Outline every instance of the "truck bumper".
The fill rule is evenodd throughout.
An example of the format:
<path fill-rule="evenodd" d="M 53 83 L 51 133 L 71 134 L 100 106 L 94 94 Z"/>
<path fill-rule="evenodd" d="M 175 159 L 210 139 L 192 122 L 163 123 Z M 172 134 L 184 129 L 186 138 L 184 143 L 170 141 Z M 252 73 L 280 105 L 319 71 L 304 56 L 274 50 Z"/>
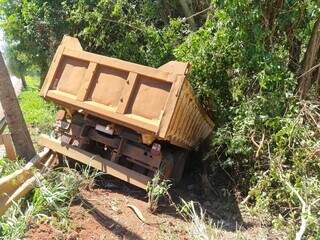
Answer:
<path fill-rule="evenodd" d="M 50 149 L 55 152 L 59 153 L 73 159 L 90 166 L 107 174 L 127 182 L 136 186 L 145 190 L 148 182 L 152 179 L 149 177 L 144 175 L 122 166 L 116 163 L 101 157 L 102 156 L 92 154 L 92 153 L 86 151 L 71 145 L 63 143 L 59 140 L 50 137 L 46 135 L 41 135 L 39 140 L 39 144 Z"/>

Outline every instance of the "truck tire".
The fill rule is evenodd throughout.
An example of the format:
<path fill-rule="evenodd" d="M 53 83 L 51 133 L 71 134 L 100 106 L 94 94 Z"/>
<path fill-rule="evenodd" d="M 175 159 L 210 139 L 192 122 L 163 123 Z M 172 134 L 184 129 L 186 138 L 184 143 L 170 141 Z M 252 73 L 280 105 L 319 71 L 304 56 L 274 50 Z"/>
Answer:
<path fill-rule="evenodd" d="M 172 172 L 171 177 L 174 181 L 174 182 L 178 183 L 181 179 L 182 178 L 185 166 L 185 163 L 189 152 L 186 150 L 178 149 L 180 150 L 176 150 L 173 155 L 174 157 L 174 166 Z"/>
<path fill-rule="evenodd" d="M 160 168 L 163 172 L 162 173 L 162 177 L 165 179 L 170 179 L 172 175 L 174 167 L 174 155 L 170 152 L 165 152 L 161 163 Z"/>

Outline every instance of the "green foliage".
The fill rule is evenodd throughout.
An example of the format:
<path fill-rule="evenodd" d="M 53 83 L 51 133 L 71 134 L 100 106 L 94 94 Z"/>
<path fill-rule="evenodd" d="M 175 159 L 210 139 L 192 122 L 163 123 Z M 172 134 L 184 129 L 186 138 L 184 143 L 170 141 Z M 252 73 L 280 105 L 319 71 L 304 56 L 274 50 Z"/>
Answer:
<path fill-rule="evenodd" d="M 19 160 L 13 161 L 6 158 L 0 158 L 0 177 L 8 175 L 17 170 L 21 168 L 25 162 L 23 160 Z"/>
<path fill-rule="evenodd" d="M 228 70 L 225 57 L 220 54 L 226 47 L 220 48 L 222 44 L 216 39 L 214 26 L 213 22 L 209 22 L 196 32 L 189 35 L 183 44 L 175 50 L 175 55 L 179 60 L 191 62 L 192 66 L 192 71 L 189 78 L 194 89 L 199 98 L 206 106 L 207 110 L 211 111 L 218 123 L 226 120 L 228 110 L 227 108 L 231 100 L 231 94 L 229 88 L 228 76 L 227 71 Z M 217 57 L 221 55 L 221 59 Z"/>
<path fill-rule="evenodd" d="M 66 17 L 67 12 L 65 11 L 61 1 L 43 1 L 39 0 L 25 1 L 8 1 L 2 0 L 0 2 L 1 26 L 5 33 L 5 38 L 9 48 L 15 48 L 15 58 L 24 64 L 24 68 L 30 70 L 35 68 L 39 71 L 42 78 L 43 78 L 46 72 L 56 47 L 61 40 L 63 35 L 67 30 L 69 26 Z M 66 3 L 69 1 L 63 1 Z"/>
<path fill-rule="evenodd" d="M 68 229 L 69 222 L 68 218 L 69 206 L 73 200 L 73 199 L 79 192 L 79 190 L 82 186 L 84 180 L 82 176 L 78 174 L 75 170 L 68 168 L 62 168 L 52 172 L 46 177 L 44 181 L 40 183 L 39 188 L 35 189 L 32 197 L 32 201 L 34 212 L 39 220 L 44 217 L 53 216 L 54 218 L 52 223 L 61 229 Z"/>
<path fill-rule="evenodd" d="M 55 118 L 56 107 L 51 103 L 46 102 L 45 100 L 40 97 L 38 92 L 39 78 L 37 77 L 30 77 L 30 76 L 26 78 L 28 85 L 26 89 L 19 94 L 19 100 L 22 111 L 26 122 L 30 127 L 37 128 L 38 132 L 44 133 L 48 133 L 52 130 Z"/>
<path fill-rule="evenodd" d="M 70 226 L 68 215 L 70 204 L 80 191 L 87 183 L 90 175 L 82 176 L 75 170 L 68 168 L 59 168 L 61 169 L 56 169 L 48 173 L 43 180 L 38 180 L 39 187 L 33 190 L 26 198 L 11 206 L 4 216 L 0 217 L 0 239 L 21 239 L 24 235 L 27 228 L 31 222 L 38 223 L 48 221 L 58 228 L 64 231 L 68 230 Z M 95 175 L 91 175 L 92 179 Z"/>
<path fill-rule="evenodd" d="M 181 21 L 174 18 L 179 8 L 179 4 L 171 3 L 174 8 L 169 7 L 161 1 L 109 0 L 86 0 L 74 1 L 70 0 L 48 1 L 39 0 L 25 1 L 18 1 L 0 0 L 0 7 L 1 27 L 4 31 L 8 47 L 14 49 L 14 59 L 23 65 L 24 69 L 31 70 L 39 70 L 42 81 L 47 70 L 56 48 L 64 34 L 79 37 L 87 50 L 135 62 L 154 66 L 158 66 L 173 58 L 172 50 L 182 42 L 183 38 L 188 32 L 188 26 Z M 171 20 L 168 15 L 173 16 Z"/>
<path fill-rule="evenodd" d="M 265 209 L 271 215 L 278 215 L 278 218 L 273 220 L 274 225 L 278 227 L 287 226 L 292 233 L 298 230 L 298 228 L 295 220 L 299 217 L 301 204 L 297 197 L 287 185 L 286 182 L 291 183 L 311 209 L 308 219 L 309 228 L 307 229 L 309 234 L 315 236 L 320 233 L 320 229 L 317 222 L 317 218 L 320 208 L 319 200 L 320 188 L 319 182 L 320 164 L 320 158 L 318 153 L 319 143 L 318 141 L 319 135 L 318 125 L 312 120 L 318 118 L 319 110 L 319 106 L 309 102 L 303 102 L 295 107 L 291 107 L 283 118 L 278 120 L 279 130 L 273 133 L 267 141 L 269 152 L 265 152 L 266 156 L 262 156 L 267 162 L 269 166 L 262 171 L 261 169 L 253 174 L 258 183 L 250 190 L 249 194 L 256 199 L 256 207 Z M 288 219 L 291 224 L 288 225 Z M 297 210 L 296 206 L 300 206 Z M 260 159 L 258 159 L 261 165 Z"/>
<path fill-rule="evenodd" d="M 192 31 L 184 19 L 178 17 L 185 17 L 178 1 L 94 0 L 64 1 L 9 1 L 1 0 L 2 25 L 10 47 L 16 49 L 16 59 L 27 64 L 30 69 L 34 65 L 41 69 L 46 68 L 55 48 L 65 33 L 79 37 L 86 50 L 156 67 L 174 58 L 192 63 L 192 71 L 188 77 L 198 97 L 215 121 L 216 127 L 212 141 L 211 148 L 206 157 L 211 164 L 213 170 L 221 168 L 229 172 L 235 183 L 235 190 L 240 191 L 243 197 L 250 195 L 249 205 L 255 209 L 268 215 L 274 226 L 281 227 L 285 221 L 291 224 L 286 230 L 292 233 L 297 230 L 300 222 L 301 205 L 296 196 L 287 185 L 288 181 L 297 190 L 311 207 L 308 216 L 308 235 L 319 236 L 319 229 L 316 223 L 319 213 L 319 187 L 318 126 L 314 123 L 319 121 L 318 103 L 300 102 L 294 96 L 297 83 L 297 75 L 314 23 L 320 14 L 320 9 L 316 1 L 270 1 L 229 1 L 211 0 L 211 11 L 194 18 L 199 29 Z M 43 123 L 51 121 L 50 114 L 41 111 L 42 114 L 31 114 L 26 121 L 45 127 Z M 22 106 L 27 117 L 30 109 L 42 109 L 43 101 L 33 100 L 40 105 Z M 207 1 L 199 1 L 191 5 L 195 11 L 205 9 Z M 25 98 L 34 98 L 33 94 L 26 92 Z"/>
<path fill-rule="evenodd" d="M 193 68 L 189 78 L 198 96 L 207 109 L 211 111 L 217 127 L 212 142 L 212 148 L 206 159 L 212 160 L 212 169 L 223 168 L 231 173 L 236 189 L 245 195 L 248 191 L 252 198 L 252 205 L 269 215 L 275 225 L 290 220 L 292 228 L 286 230 L 291 233 L 298 230 L 301 206 L 295 195 L 285 185 L 284 178 L 295 186 L 304 196 L 310 204 L 315 201 L 319 188 L 316 183 L 319 178 L 319 158 L 312 153 L 318 144 L 315 134 L 317 127 L 305 121 L 311 118 L 301 114 L 301 104 L 293 97 L 297 81 L 294 69 L 288 67 L 292 34 L 297 38 L 303 50 L 308 42 L 314 21 L 319 14 L 319 7 L 314 3 L 303 1 L 296 4 L 289 1 L 284 1 L 279 15 L 271 5 L 248 1 L 213 1 L 215 12 L 214 17 L 208 20 L 198 31 L 191 33 L 181 45 L 173 51 L 179 60 L 192 62 Z M 320 206 L 316 205 L 311 208 L 308 235 L 319 235 L 319 229 L 315 226 Z M 298 58 L 295 64 L 299 65 L 304 55 L 298 52 Z M 316 105 L 303 108 L 310 110 L 316 108 Z"/>
<path fill-rule="evenodd" d="M 119 1 L 95 1 L 96 4 L 90 4 L 85 0 L 81 0 L 69 7 L 70 15 L 69 21 L 74 25 L 81 26 L 80 31 L 75 32 L 75 35 L 79 37 L 87 50 L 130 61 L 157 67 L 173 58 L 172 50 L 182 42 L 184 34 L 188 33 L 187 27 L 179 20 L 171 19 L 166 26 L 158 29 L 155 25 L 160 19 L 157 13 L 158 6 L 157 2 L 145 1 L 129 1 L 125 0 Z"/>
<path fill-rule="evenodd" d="M 17 239 L 22 238 L 24 233 L 27 228 L 28 223 L 32 215 L 32 207 L 23 212 L 19 206 L 21 204 L 21 200 L 11 207 L 10 212 L 10 214 L 0 217 L 0 239 L 3 240 L 13 240 Z"/>

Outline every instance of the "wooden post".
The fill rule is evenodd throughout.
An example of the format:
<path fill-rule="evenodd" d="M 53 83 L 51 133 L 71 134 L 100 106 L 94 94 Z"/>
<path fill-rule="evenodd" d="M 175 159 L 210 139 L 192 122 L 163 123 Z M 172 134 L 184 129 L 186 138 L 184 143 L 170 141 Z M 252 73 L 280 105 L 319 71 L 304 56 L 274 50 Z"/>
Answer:
<path fill-rule="evenodd" d="M 15 148 L 14 147 L 11 136 L 10 134 L 4 134 L 2 135 L 1 136 L 1 140 L 5 148 L 6 154 L 8 159 L 13 160 L 17 159 L 16 158 Z"/>
<path fill-rule="evenodd" d="M 5 117 L 8 127 L 10 131 L 13 142 L 17 155 L 25 159 L 26 160 L 30 160 L 36 153 L 29 133 L 20 108 L 10 77 L 3 58 L 0 52 L 0 102 L 2 107 L 4 111 Z"/>

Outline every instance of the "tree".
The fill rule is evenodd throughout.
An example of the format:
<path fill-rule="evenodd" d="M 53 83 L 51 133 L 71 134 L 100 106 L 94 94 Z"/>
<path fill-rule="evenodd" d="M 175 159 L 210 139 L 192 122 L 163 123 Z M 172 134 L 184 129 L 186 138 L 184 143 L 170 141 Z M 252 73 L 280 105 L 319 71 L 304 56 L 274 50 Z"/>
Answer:
<path fill-rule="evenodd" d="M 183 0 L 179 0 L 181 6 L 185 15 L 185 17 L 188 17 L 188 21 L 189 21 L 192 28 L 193 29 L 195 30 L 196 28 L 196 23 L 193 17 L 190 17 L 193 13 L 192 9 L 189 7 L 189 3 L 188 2 L 190 1 Z"/>
<path fill-rule="evenodd" d="M 23 63 L 26 69 L 36 67 L 40 74 L 41 80 L 41 86 L 56 48 L 65 33 L 68 33 L 69 26 L 67 19 L 67 13 L 63 4 L 67 4 L 74 1 L 52 1 L 32 0 L 30 1 L 0 1 L 1 20 L 1 26 L 4 31 L 6 40 L 9 46 L 19 50 L 11 53 L 16 54 L 23 55 Z M 15 55 L 13 59 L 21 61 L 20 57 Z"/>
<path fill-rule="evenodd" d="M 231 177 L 236 191 L 246 195 L 251 193 L 256 197 L 252 202 L 265 207 L 274 217 L 285 213 L 284 220 L 291 219 L 294 227 L 296 222 L 297 208 L 296 199 L 289 195 L 279 176 L 279 167 L 284 166 L 290 182 L 307 196 L 318 196 L 320 191 L 319 183 L 311 179 L 318 179 L 320 169 L 315 148 L 318 148 L 319 129 L 313 125 L 319 120 L 320 113 L 313 114 L 314 109 L 320 109 L 320 105 L 314 106 L 311 110 L 295 94 L 313 99 L 312 89 L 320 77 L 319 58 L 318 28 L 320 9 L 317 1 L 272 0 L 256 1 L 240 0 L 236 1 L 206 0 L 181 1 L 177 0 L 105 0 L 49 1 L 32 0 L 28 1 L 16 1 L 2 0 L 3 22 L 6 34 L 13 46 L 18 45 L 23 57 L 18 59 L 35 65 L 46 70 L 52 52 L 64 33 L 78 37 L 85 50 L 155 67 L 174 59 L 190 62 L 192 66 L 188 79 L 199 99 L 214 119 L 216 127 L 209 154 L 205 154 L 213 169 L 223 168 Z M 314 183 L 314 187 L 301 187 L 307 182 Z M 313 232 L 318 229 L 316 223 Z M 306 109 L 311 111 L 303 114 Z M 307 119 L 301 116 L 308 115 Z"/>
<path fill-rule="evenodd" d="M 32 141 L 25 122 L 17 99 L 15 93 L 14 89 L 11 82 L 9 74 L 5 65 L 4 60 L 0 52 L 0 99 L 1 105 L 4 111 L 6 121 L 8 125 L 10 131 L 17 155 L 25 159 L 26 160 L 30 160 L 36 153 L 32 143 Z"/>
<path fill-rule="evenodd" d="M 320 18 L 318 18 L 314 25 L 310 38 L 308 45 L 301 64 L 300 70 L 297 77 L 298 79 L 297 93 L 300 98 L 306 98 L 307 94 L 311 87 L 314 82 L 320 82 L 320 65 L 319 67 L 320 59 Z"/>
<path fill-rule="evenodd" d="M 19 55 L 23 55 L 23 60 L 18 56 L 14 56 L 15 60 L 22 61 L 26 69 L 36 66 L 43 81 L 54 53 L 64 34 L 79 37 L 81 41 L 87 50 L 136 62 L 153 66 L 158 66 L 173 58 L 173 49 L 182 42 L 183 37 L 190 31 L 189 26 L 176 18 L 189 16 L 193 11 L 198 12 L 208 7 L 210 0 L 199 0 L 186 4 L 179 0 L 170 1 L 166 0 L 157 1 L 141 0 L 116 0 L 112 1 L 98 0 L 67 0 L 47 1 L 41 0 L 19 1 L 1 0 L 0 5 L 1 26 L 4 30 L 9 47 L 19 49 Z M 194 29 L 202 24 L 206 18 L 200 16 L 189 18 Z"/>
<path fill-rule="evenodd" d="M 172 17 L 177 16 L 176 10 L 180 5 L 174 3 L 177 1 L 151 1 L 145 0 L 141 1 L 127 0 L 108 1 L 98 0 L 95 1 L 81 0 L 71 6 L 66 10 L 70 13 L 69 22 L 71 26 L 78 26 L 74 33 L 78 37 L 79 37 L 85 49 L 89 51 L 130 61 L 151 66 L 157 67 L 174 58 L 173 53 L 173 49 L 181 43 L 185 35 L 190 31 L 188 25 L 183 23 L 181 20 L 168 17 L 168 15 Z M 172 5 L 173 9 L 167 10 Z"/>

